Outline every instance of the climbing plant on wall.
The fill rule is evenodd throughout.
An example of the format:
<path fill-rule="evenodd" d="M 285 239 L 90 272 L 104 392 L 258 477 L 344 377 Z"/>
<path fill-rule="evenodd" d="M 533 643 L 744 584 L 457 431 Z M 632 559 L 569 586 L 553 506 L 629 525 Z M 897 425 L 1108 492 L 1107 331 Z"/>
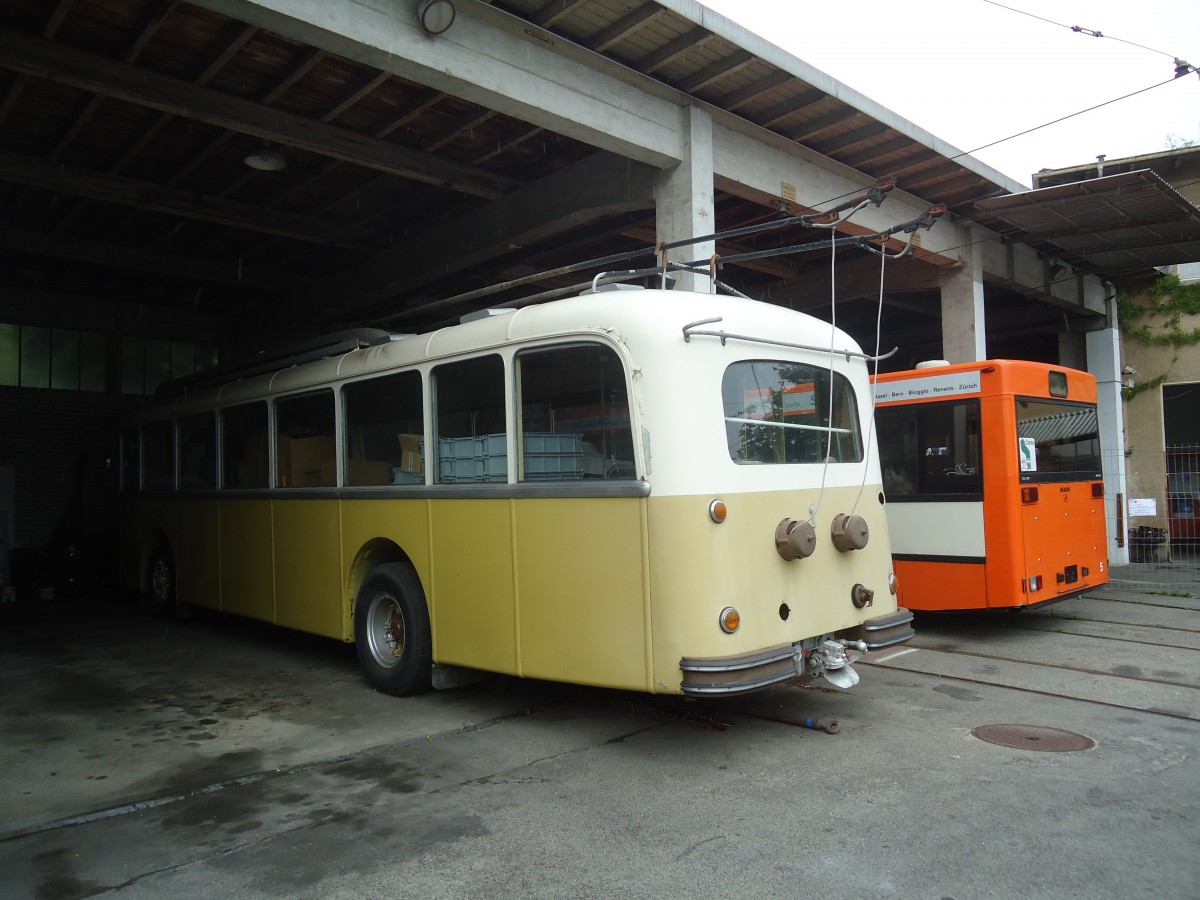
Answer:
<path fill-rule="evenodd" d="M 1200 343 L 1200 325 L 1192 329 L 1185 328 L 1184 317 L 1200 315 L 1200 283 L 1182 284 L 1176 275 L 1164 275 L 1157 279 L 1148 290 L 1135 296 L 1123 292 L 1118 295 L 1118 317 L 1124 339 L 1131 339 L 1177 351 L 1183 347 Z M 1177 352 L 1172 354 L 1166 370 L 1157 376 L 1140 381 L 1135 386 L 1122 389 L 1123 398 L 1127 401 L 1141 393 L 1158 387 L 1168 379 L 1172 364 L 1177 360 Z"/>

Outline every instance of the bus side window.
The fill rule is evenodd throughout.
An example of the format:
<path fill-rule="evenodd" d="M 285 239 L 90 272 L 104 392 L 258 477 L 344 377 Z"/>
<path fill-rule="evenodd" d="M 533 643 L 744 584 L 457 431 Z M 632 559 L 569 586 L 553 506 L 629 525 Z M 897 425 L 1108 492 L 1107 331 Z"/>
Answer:
<path fill-rule="evenodd" d="M 143 471 L 142 484 L 144 490 L 169 490 L 174 488 L 175 449 L 174 444 L 174 427 L 172 422 L 159 422 L 144 426 L 142 433 L 143 457 Z"/>
<path fill-rule="evenodd" d="M 631 479 L 635 477 L 632 435 L 624 367 L 615 351 L 602 345 L 578 345 L 523 352 L 517 356 L 517 374 L 520 396 L 520 451 L 518 475 L 520 481 L 557 481 L 587 478 Z"/>
<path fill-rule="evenodd" d="M 877 410 L 876 415 L 884 489 L 889 498 L 916 495 L 918 482 L 917 465 L 917 430 L 915 418 L 903 408 Z"/>
<path fill-rule="evenodd" d="M 202 413 L 182 418 L 179 425 L 180 457 L 180 488 L 186 490 L 203 490 L 216 488 L 216 443 L 215 420 L 212 413 Z"/>
<path fill-rule="evenodd" d="M 436 442 L 438 453 L 437 483 L 491 482 L 507 482 L 507 440 L 505 420 L 505 393 L 503 360 L 498 356 L 493 355 L 435 367 L 433 371 L 433 392 L 436 415 Z"/>
<path fill-rule="evenodd" d="M 345 484 L 351 486 L 395 484 L 424 484 L 424 417 L 421 375 L 416 371 L 394 374 L 348 384 L 343 389 L 346 459 Z"/>
<path fill-rule="evenodd" d="M 980 429 L 980 407 L 977 399 L 960 402 L 940 402 L 881 409 L 876 412 L 885 491 L 893 498 L 904 496 L 978 495 L 982 493 Z"/>
<path fill-rule="evenodd" d="M 333 391 L 324 390 L 318 392 L 284 398 L 276 401 L 276 486 L 298 488 L 336 486 L 336 464 Z"/>
<path fill-rule="evenodd" d="M 221 412 L 222 469 L 221 484 L 223 488 L 267 488 L 268 480 L 267 408 L 265 402 L 260 401 L 226 409 Z"/>

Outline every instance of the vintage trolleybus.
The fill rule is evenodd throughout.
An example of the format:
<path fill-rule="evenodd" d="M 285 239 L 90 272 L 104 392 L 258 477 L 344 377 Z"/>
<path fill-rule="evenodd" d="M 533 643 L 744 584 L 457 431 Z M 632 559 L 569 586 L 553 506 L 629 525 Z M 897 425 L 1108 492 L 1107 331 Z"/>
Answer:
<path fill-rule="evenodd" d="M 1108 581 L 1104 499 L 1094 377 L 1085 372 L 1035 362 L 993 360 L 960 364 L 926 364 L 918 369 L 879 375 L 876 381 L 877 424 L 895 566 L 906 606 L 919 611 L 1019 608 L 1065 599 Z"/>
<path fill-rule="evenodd" d="M 842 687 L 858 680 L 851 664 L 859 653 L 910 638 L 911 613 L 897 606 L 876 452 L 867 447 L 872 392 L 864 355 L 847 335 L 805 315 L 745 298 L 652 289 L 597 290 L 570 299 L 502 311 L 420 335 L 357 334 L 303 362 L 290 360 L 214 383 L 182 385 L 144 410 L 124 433 L 123 577 L 165 610 L 179 603 L 210 608 L 354 643 L 370 685 L 396 694 L 425 689 L 442 666 L 658 693 L 728 695 L 822 675 Z"/>

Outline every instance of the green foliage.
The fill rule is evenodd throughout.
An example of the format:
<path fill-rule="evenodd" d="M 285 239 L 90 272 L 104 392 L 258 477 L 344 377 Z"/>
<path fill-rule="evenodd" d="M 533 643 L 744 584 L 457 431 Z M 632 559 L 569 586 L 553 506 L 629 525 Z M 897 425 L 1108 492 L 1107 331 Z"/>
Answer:
<path fill-rule="evenodd" d="M 1200 315 L 1200 283 L 1184 285 L 1175 275 L 1165 275 L 1158 278 L 1142 298 L 1148 302 L 1147 306 L 1125 293 L 1118 295 L 1118 317 L 1124 334 L 1152 344 L 1180 347 L 1200 343 L 1200 327 L 1186 331 L 1180 328 L 1183 315 Z M 1153 325 L 1139 321 L 1151 315 L 1166 316 L 1165 322 Z"/>
<path fill-rule="evenodd" d="M 1163 275 L 1144 293 L 1135 298 L 1123 292 L 1117 297 L 1118 319 L 1124 339 L 1134 339 L 1153 346 L 1168 346 L 1174 349 L 1200 344 L 1200 326 L 1186 330 L 1182 327 L 1183 317 L 1200 315 L 1200 284 L 1183 285 L 1175 275 Z M 1132 387 L 1122 388 L 1122 398 L 1127 401 L 1166 382 L 1170 373 L 1170 365 L 1166 371 L 1155 377 L 1140 381 Z"/>
<path fill-rule="evenodd" d="M 1154 378 L 1137 382 L 1133 387 L 1123 387 L 1121 390 L 1122 397 L 1125 401 L 1129 401 L 1141 393 L 1158 387 L 1167 381 L 1167 374 L 1165 373 Z"/>

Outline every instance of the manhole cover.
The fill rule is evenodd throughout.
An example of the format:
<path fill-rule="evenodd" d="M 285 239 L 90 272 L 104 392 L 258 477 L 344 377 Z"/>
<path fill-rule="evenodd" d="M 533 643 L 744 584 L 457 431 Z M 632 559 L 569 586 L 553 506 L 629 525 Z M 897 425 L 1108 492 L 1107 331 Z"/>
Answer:
<path fill-rule="evenodd" d="M 1048 752 L 1065 752 L 1091 749 L 1096 744 L 1093 740 L 1083 735 L 1055 728 L 1029 725 L 995 724 L 979 726 L 972 730 L 972 735 L 986 742 L 1019 749 Z"/>

